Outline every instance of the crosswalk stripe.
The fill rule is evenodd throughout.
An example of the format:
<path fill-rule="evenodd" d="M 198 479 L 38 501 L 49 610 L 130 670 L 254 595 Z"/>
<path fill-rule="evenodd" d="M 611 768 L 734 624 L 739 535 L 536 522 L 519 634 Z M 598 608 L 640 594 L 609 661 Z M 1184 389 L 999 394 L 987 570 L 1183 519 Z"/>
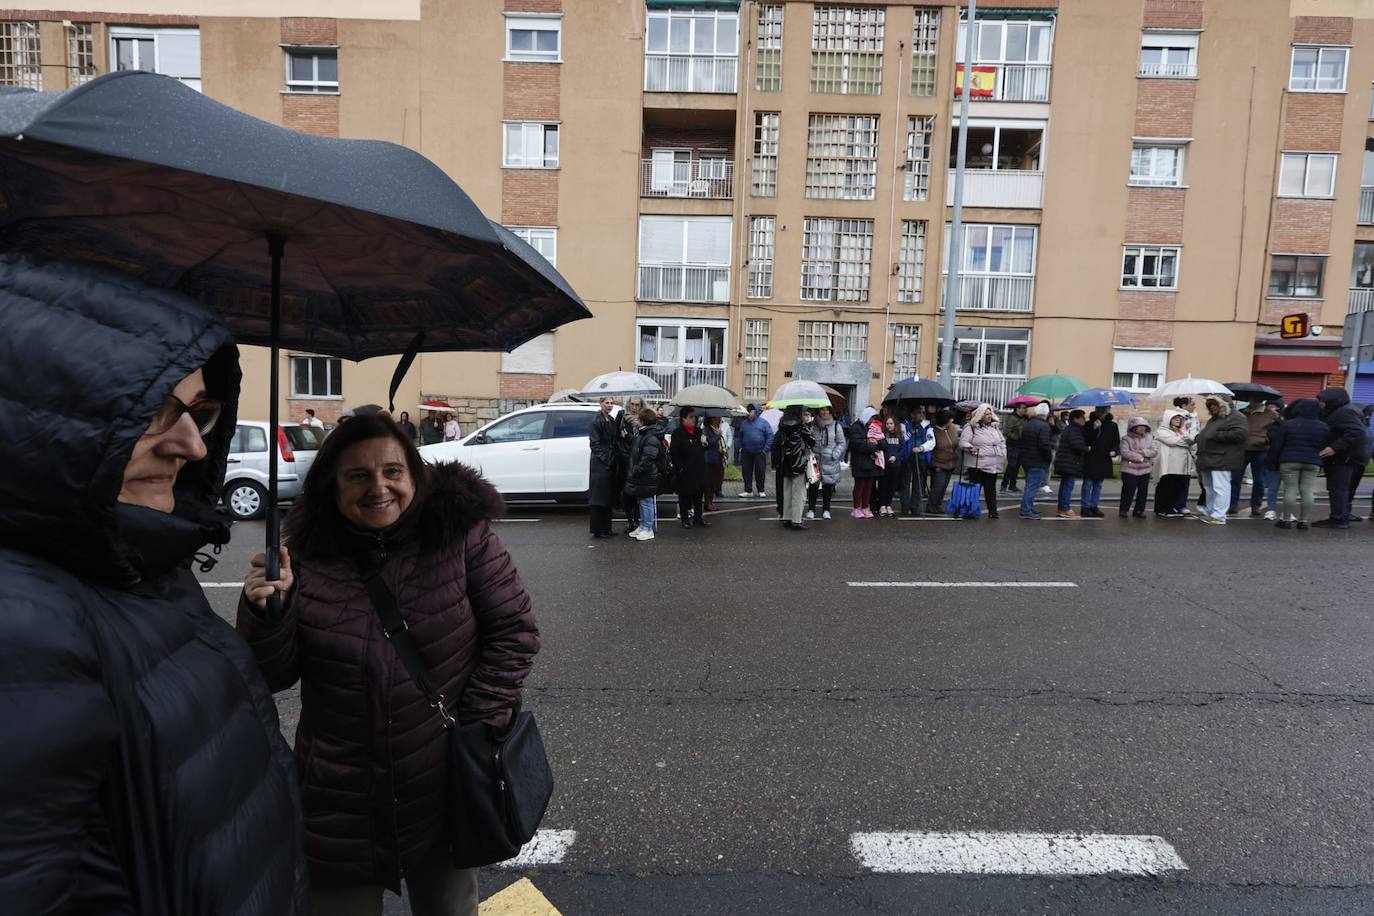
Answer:
<path fill-rule="evenodd" d="M 1077 588 L 1077 583 L 1064 581 L 1009 581 L 1001 582 L 979 581 L 947 582 L 932 581 L 849 581 L 847 586 L 859 588 Z"/>
<path fill-rule="evenodd" d="M 876 832 L 851 834 L 851 850 L 860 863 L 874 872 L 912 874 L 1106 875 L 1113 874 L 1148 876 L 1188 869 L 1172 845 L 1159 836 L 1094 834 L 983 832 L 919 833 Z"/>
<path fill-rule="evenodd" d="M 515 882 L 480 903 L 479 911 L 482 916 L 561 916 L 560 912 L 535 886 L 528 878 L 522 878 Z"/>
<path fill-rule="evenodd" d="M 503 867 L 520 868 L 561 863 L 576 840 L 576 830 L 539 830 L 533 838 L 525 845 L 517 856 L 498 865 Z"/>

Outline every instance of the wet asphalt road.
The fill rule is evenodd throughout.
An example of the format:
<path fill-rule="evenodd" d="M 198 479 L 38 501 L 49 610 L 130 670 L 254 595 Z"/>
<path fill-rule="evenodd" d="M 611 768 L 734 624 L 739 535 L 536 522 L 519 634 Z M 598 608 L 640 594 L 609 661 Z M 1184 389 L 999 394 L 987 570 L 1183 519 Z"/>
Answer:
<path fill-rule="evenodd" d="M 545 734 L 559 786 L 544 826 L 578 832 L 563 863 L 526 872 L 487 869 L 483 896 L 525 873 L 565 914 L 601 913 L 1374 913 L 1374 523 L 1343 532 L 1285 532 L 1245 518 L 1219 529 L 1188 520 L 1019 521 L 1008 511 L 997 521 L 818 520 L 807 533 L 786 532 L 770 521 L 772 500 L 759 507 L 732 502 L 709 531 L 684 531 L 669 520 L 655 542 L 589 541 L 583 513 L 514 507 L 500 527 L 535 602 L 544 645 L 525 695 Z M 1157 835 L 1172 845 L 1188 868 L 1163 878 L 878 875 L 858 863 L 848 844 L 852 832 L 967 830 Z M 848 581 L 1066 581 L 1077 587 L 1040 589 L 854 588 Z M 261 523 L 245 523 L 207 581 L 235 581 L 261 543 Z M 215 609 L 232 618 L 235 591 L 210 589 Z M 296 717 L 294 689 L 277 697 L 289 735 Z"/>

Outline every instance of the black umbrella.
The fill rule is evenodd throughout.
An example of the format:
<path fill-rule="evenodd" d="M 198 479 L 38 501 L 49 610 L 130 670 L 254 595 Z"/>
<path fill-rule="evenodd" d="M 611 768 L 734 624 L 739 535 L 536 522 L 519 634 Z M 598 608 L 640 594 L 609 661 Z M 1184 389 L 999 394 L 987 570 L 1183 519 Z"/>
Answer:
<path fill-rule="evenodd" d="M 902 402 L 948 406 L 954 402 L 954 397 L 944 386 L 931 379 L 923 379 L 914 376 L 895 381 L 883 399 L 883 404 Z"/>
<path fill-rule="evenodd" d="M 535 251 L 489 220 L 439 168 L 414 151 L 387 142 L 323 139 L 272 125 L 215 102 L 172 78 L 125 70 L 58 94 L 8 90 L 0 98 L 0 244 L 54 258 L 94 262 L 133 272 L 152 285 L 175 288 L 215 309 L 240 342 L 271 346 L 271 416 L 277 423 L 279 345 L 355 360 L 404 352 L 391 388 L 392 399 L 406 369 L 419 351 L 508 350 L 589 312 L 566 282 Z M 269 450 L 268 578 L 277 575 L 276 452 Z"/>
<path fill-rule="evenodd" d="M 1266 385 L 1250 382 L 1229 383 L 1225 385 L 1234 395 L 1237 400 L 1250 401 L 1260 401 L 1279 400 L 1283 398 L 1283 394 L 1276 389 Z"/>

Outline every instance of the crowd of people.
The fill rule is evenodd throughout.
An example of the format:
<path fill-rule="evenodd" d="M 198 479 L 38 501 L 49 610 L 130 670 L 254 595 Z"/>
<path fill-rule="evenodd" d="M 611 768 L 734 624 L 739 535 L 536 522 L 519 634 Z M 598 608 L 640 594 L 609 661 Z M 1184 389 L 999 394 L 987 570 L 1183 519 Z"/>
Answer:
<path fill-rule="evenodd" d="M 1282 529 L 1347 528 L 1356 520 L 1352 501 L 1371 456 L 1371 408 L 1354 405 L 1343 388 L 1327 388 L 1312 400 L 1237 402 L 1226 395 L 1175 398 L 1157 424 L 1134 414 L 1121 423 L 1109 407 L 1055 411 L 1049 402 L 1017 405 L 1005 415 L 986 402 L 964 411 L 952 407 L 887 405 L 866 408 L 850 423 L 829 408 L 786 407 L 774 427 L 752 403 L 744 419 L 722 426 L 719 415 L 699 419 L 697 410 L 685 407 L 675 419 L 665 418 L 634 397 L 617 417 L 613 400 L 606 398 L 591 429 L 592 535 L 613 537 L 612 510 L 621 507 L 629 523 L 625 533 L 642 541 L 655 537 L 657 496 L 672 492 L 677 495 L 679 523 L 685 528 L 711 527 L 705 516 L 723 496 L 724 470 L 734 446 L 743 481 L 742 499 L 767 499 L 771 470 L 778 518 L 788 530 L 806 531 L 808 520 L 832 518 L 834 494 L 847 466 L 853 480 L 852 519 L 924 514 L 1000 518 L 999 495 L 1017 494 L 1019 518 L 1041 519 L 1037 497 L 1052 497 L 1059 518 L 1103 518 L 1103 482 L 1119 477 L 1118 516 L 1142 519 L 1152 513 L 1160 519 L 1194 518 L 1219 526 L 1240 511 L 1243 486 L 1249 481 L 1249 513 Z M 1328 518 L 1314 519 L 1316 480 L 1324 472 L 1330 507 Z M 976 488 L 977 498 L 955 501 L 953 483 Z M 1188 510 L 1192 480 L 1199 484 L 1195 513 Z"/>

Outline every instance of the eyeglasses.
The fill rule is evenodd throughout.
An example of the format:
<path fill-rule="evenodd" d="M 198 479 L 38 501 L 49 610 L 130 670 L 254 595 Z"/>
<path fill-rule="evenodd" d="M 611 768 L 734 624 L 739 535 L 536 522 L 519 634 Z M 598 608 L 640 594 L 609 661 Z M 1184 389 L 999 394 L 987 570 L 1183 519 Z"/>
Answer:
<path fill-rule="evenodd" d="M 170 395 L 151 423 L 145 435 L 159 435 L 170 431 L 179 421 L 183 414 L 189 414 L 201 437 L 205 437 L 213 430 L 223 413 L 224 403 L 215 399 L 197 399 L 187 405 L 174 395 Z"/>

